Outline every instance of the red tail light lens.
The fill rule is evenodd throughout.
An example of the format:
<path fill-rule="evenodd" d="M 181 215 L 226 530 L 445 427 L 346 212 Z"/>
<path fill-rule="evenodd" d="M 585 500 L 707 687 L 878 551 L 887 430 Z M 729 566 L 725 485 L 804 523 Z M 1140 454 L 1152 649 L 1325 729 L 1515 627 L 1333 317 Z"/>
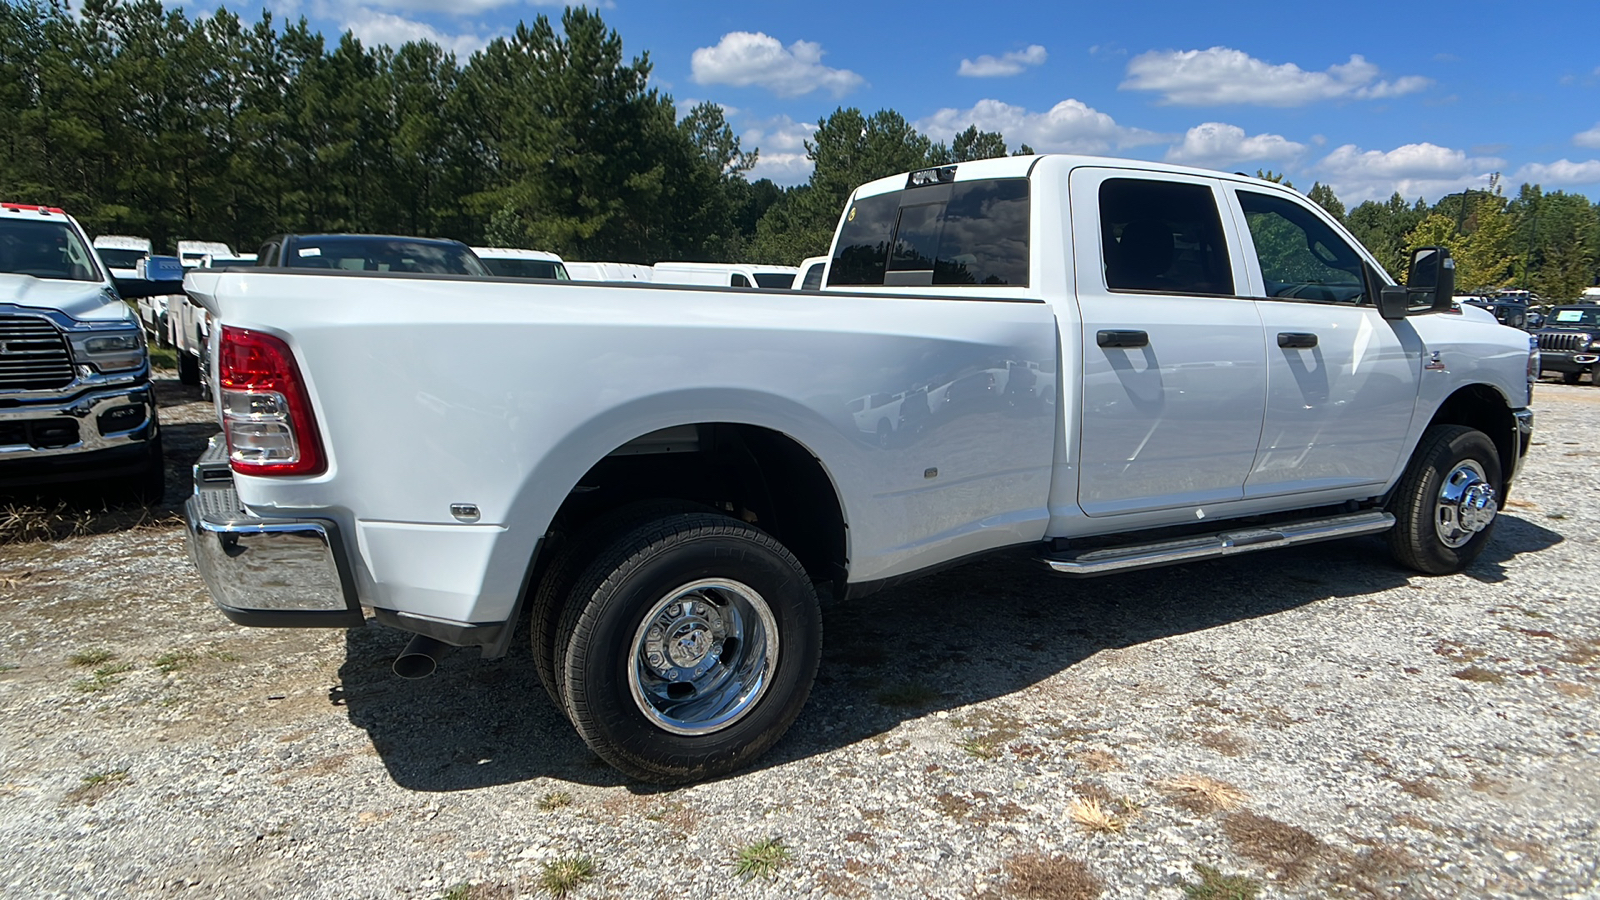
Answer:
<path fill-rule="evenodd" d="M 253 475 L 316 475 L 326 471 L 326 462 L 307 392 L 288 344 L 273 335 L 223 325 L 218 350 L 219 397 L 231 468 L 237 473 Z"/>

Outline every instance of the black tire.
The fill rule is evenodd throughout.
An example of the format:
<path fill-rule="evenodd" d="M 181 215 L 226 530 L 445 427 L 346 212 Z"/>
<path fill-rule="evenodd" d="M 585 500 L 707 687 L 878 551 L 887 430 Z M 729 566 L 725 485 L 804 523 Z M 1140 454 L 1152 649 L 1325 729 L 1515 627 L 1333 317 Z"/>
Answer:
<path fill-rule="evenodd" d="M 556 638 L 573 586 L 592 560 L 623 534 L 643 522 L 676 514 L 709 511 L 708 507 L 687 501 L 673 500 L 649 500 L 627 505 L 603 514 L 564 539 L 555 549 L 530 602 L 529 625 L 532 653 L 540 680 L 555 706 L 565 714 L 556 668 Z"/>
<path fill-rule="evenodd" d="M 201 381 L 200 368 L 200 362 L 198 356 L 189 353 L 180 348 L 177 353 L 178 371 L 178 379 L 181 384 L 191 386 L 199 385 Z"/>
<path fill-rule="evenodd" d="M 1563 372 L 1562 377 L 1563 383 L 1570 385 L 1574 385 L 1578 384 L 1582 375 L 1582 371 L 1576 372 Z"/>
<path fill-rule="evenodd" d="M 816 593 L 800 562 L 774 538 L 741 521 L 717 514 L 690 514 L 651 521 L 624 534 L 594 560 L 578 580 L 558 644 L 564 701 L 570 719 L 592 751 L 627 775 L 654 783 L 679 783 L 717 776 L 744 767 L 775 743 L 795 720 L 807 700 L 821 656 L 821 615 Z M 707 662 L 704 693 L 685 680 L 648 682 L 662 659 L 659 653 L 647 661 L 646 648 L 652 646 L 674 656 L 663 664 L 677 676 L 700 676 L 694 665 Z M 671 636 L 697 633 L 675 622 L 689 622 L 700 610 L 699 633 L 711 636 L 702 642 Z M 711 711 L 691 709 L 682 720 L 671 716 L 698 700 L 714 706 Z M 663 623 L 666 635 L 650 630 L 648 622 Z M 653 690 L 658 704 L 642 698 Z M 702 627 L 709 620 L 728 627 Z"/>
<path fill-rule="evenodd" d="M 1481 432 L 1464 426 L 1440 425 L 1431 427 L 1422 438 L 1390 502 L 1389 509 L 1397 518 L 1396 525 L 1386 535 L 1392 553 L 1401 564 L 1425 574 L 1440 575 L 1462 571 L 1478 557 L 1492 536 L 1497 506 L 1503 493 L 1503 479 L 1498 453 L 1492 441 Z M 1489 489 L 1488 498 L 1496 507 L 1482 523 L 1482 511 L 1446 498 L 1446 494 L 1472 493 L 1479 481 Z M 1472 499 L 1480 499 L 1485 495 L 1473 492 Z"/>

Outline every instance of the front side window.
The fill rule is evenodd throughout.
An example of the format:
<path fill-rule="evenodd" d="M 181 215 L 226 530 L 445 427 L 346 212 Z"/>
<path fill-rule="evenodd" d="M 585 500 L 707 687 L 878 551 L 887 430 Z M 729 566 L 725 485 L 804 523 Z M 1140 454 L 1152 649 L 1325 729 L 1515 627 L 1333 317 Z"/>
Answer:
<path fill-rule="evenodd" d="M 971 285 L 1027 287 L 1029 275 L 1029 184 L 1026 178 L 981 180 L 892 192 L 858 200 L 847 213 L 828 278 L 829 285 Z"/>
<path fill-rule="evenodd" d="M 9 218 L 0 219 L 0 273 L 30 275 L 40 278 L 96 282 L 102 280 L 88 250 L 71 226 L 59 221 L 33 221 Z"/>
<path fill-rule="evenodd" d="M 1146 179 L 1114 178 L 1101 183 L 1100 194 L 1103 269 L 1108 290 L 1185 294 L 1233 295 L 1235 288 L 1224 235 L 1214 193 L 1207 185 Z"/>
<path fill-rule="evenodd" d="M 1286 198 L 1248 191 L 1239 191 L 1238 196 L 1256 250 L 1267 297 L 1359 304 L 1366 296 L 1364 265 L 1360 255 L 1326 223 L 1309 210 Z"/>
<path fill-rule="evenodd" d="M 102 261 L 107 267 L 117 269 L 133 269 L 137 267 L 138 263 L 150 255 L 143 251 L 131 249 L 111 248 L 96 248 Z"/>
<path fill-rule="evenodd" d="M 567 271 L 560 262 L 516 257 L 518 258 L 480 258 L 481 263 L 494 275 L 504 277 L 570 280 Z"/>

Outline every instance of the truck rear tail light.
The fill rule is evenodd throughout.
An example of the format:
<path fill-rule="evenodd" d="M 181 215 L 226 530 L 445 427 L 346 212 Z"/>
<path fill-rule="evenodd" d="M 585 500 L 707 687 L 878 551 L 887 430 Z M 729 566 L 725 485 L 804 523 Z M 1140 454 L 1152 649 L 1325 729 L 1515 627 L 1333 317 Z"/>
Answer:
<path fill-rule="evenodd" d="M 221 411 L 231 467 L 237 473 L 253 475 L 316 475 L 326 471 L 326 463 L 305 385 L 288 344 L 276 336 L 224 325 L 218 349 L 218 383 Z"/>

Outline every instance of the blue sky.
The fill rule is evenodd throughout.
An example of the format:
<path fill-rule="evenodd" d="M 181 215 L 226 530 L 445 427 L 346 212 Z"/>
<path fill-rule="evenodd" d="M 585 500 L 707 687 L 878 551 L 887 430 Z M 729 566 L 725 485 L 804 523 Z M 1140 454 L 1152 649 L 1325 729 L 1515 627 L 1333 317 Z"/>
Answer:
<path fill-rule="evenodd" d="M 1176 162 L 1230 170 L 1283 172 L 1304 191 L 1316 180 L 1330 184 L 1348 205 L 1400 193 L 1433 201 L 1463 187 L 1485 187 L 1497 171 L 1509 196 L 1525 181 L 1600 198 L 1600 1 L 1517 3 L 1464 0 L 1435 4 L 1353 0 L 1327 4 L 1238 0 L 1226 4 L 1140 0 L 1114 2 L 873 4 L 850 0 L 757 4 L 609 0 L 600 13 L 621 34 L 628 55 L 650 52 L 656 85 L 686 106 L 705 99 L 724 105 L 746 148 L 759 147 L 762 161 L 753 175 L 793 185 L 810 173 L 802 143 L 818 120 L 843 104 L 869 112 L 892 107 L 933 137 L 945 139 L 972 123 L 1043 151 L 1081 152 Z M 349 28 L 370 44 L 426 37 L 466 55 L 540 12 L 558 20 L 562 5 L 529 0 L 267 0 L 279 14 L 303 15 L 328 35 Z M 251 15 L 259 0 L 235 9 Z"/>

